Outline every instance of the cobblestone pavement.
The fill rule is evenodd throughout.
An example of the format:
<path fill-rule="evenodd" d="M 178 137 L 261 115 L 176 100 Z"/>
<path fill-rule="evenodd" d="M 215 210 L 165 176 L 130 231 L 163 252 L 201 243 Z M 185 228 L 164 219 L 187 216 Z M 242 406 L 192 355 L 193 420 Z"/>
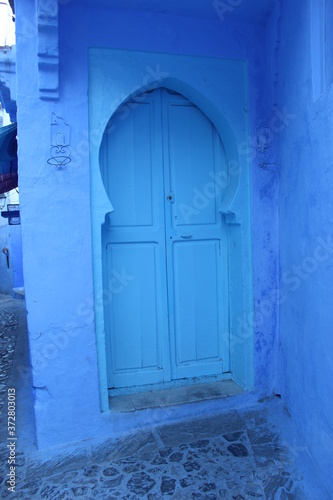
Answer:
<path fill-rule="evenodd" d="M 15 301 L 4 296 L 2 296 L 0 311 L 0 412 L 2 412 L 4 403 L 6 398 L 7 385 L 13 362 L 13 356 L 15 351 L 16 337 L 17 339 L 18 320 Z"/>
<path fill-rule="evenodd" d="M 323 500 L 331 498 L 318 479 L 316 469 L 283 407 L 283 402 L 276 397 L 258 403 L 252 408 L 246 407 L 212 416 L 158 427 L 115 440 L 95 441 L 89 444 L 65 448 L 60 451 L 46 454 L 25 446 L 25 440 L 19 436 L 16 453 L 16 484 L 15 493 L 9 492 L 7 483 L 8 455 L 4 431 L 0 450 L 1 468 L 1 498 L 38 499 L 70 499 L 74 498 L 93 499 L 158 499 L 165 497 L 180 499 L 308 499 Z M 16 338 L 21 331 L 14 309 L 23 305 L 0 297 L 1 385 L 1 410 L 6 410 L 6 392 L 17 363 L 14 355 Z"/>

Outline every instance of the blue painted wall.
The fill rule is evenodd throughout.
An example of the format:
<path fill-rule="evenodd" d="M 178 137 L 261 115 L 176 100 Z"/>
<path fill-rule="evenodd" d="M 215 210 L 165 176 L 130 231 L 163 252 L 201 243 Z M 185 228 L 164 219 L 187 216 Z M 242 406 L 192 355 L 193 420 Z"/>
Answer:
<path fill-rule="evenodd" d="M 8 219 L 0 216 L 0 293 L 13 294 L 13 288 L 19 287 L 19 288 L 23 287 L 23 263 L 22 254 L 21 231 L 21 225 L 8 225 Z M 7 194 L 6 203 L 2 211 L 6 211 L 7 205 L 13 202 L 13 191 L 11 200 L 9 194 Z M 9 268 L 7 264 L 7 258 L 4 252 L 2 250 L 7 247 L 9 254 Z M 15 192 L 14 196 L 15 202 L 17 196 Z"/>
<path fill-rule="evenodd" d="M 333 321 L 332 295 L 333 289 L 333 240 L 332 236 L 333 190 L 333 120 L 333 85 L 322 86 L 318 93 L 321 62 L 324 58 L 315 39 L 311 40 L 311 33 L 315 37 L 316 18 L 311 17 L 311 1 L 282 2 L 282 17 L 280 23 L 280 51 L 275 71 L 279 73 L 278 88 L 278 104 L 294 116 L 280 136 L 280 156 L 279 160 L 280 184 L 279 211 L 281 295 L 279 348 L 281 391 L 291 414 L 301 430 L 311 453 L 315 458 L 330 488 L 333 492 L 332 466 L 333 462 L 333 363 L 332 359 L 333 345 L 332 327 Z M 316 7 L 323 2 L 313 2 Z"/>
<path fill-rule="evenodd" d="M 10 230 L 7 220 L 1 217 L 0 220 L 0 293 L 7 294 L 12 294 L 13 284 L 12 258 Z M 9 268 L 7 262 L 7 258 L 2 249 L 7 248 L 9 252 Z"/>
<path fill-rule="evenodd" d="M 23 273 L 23 261 L 22 250 L 21 229 L 21 225 L 15 225 L 11 226 L 10 225 L 11 245 L 13 255 L 12 259 L 13 263 L 13 288 L 20 288 L 24 286 Z"/>
<path fill-rule="evenodd" d="M 62 10 L 63 16 L 60 20 L 60 48 L 63 42 L 62 63 L 69 82 L 74 82 L 78 90 L 77 99 L 87 91 L 87 81 L 83 77 L 82 68 L 87 69 L 86 51 L 88 47 L 107 47 L 189 55 L 217 57 L 229 59 L 243 60 L 248 62 L 249 94 L 249 124 L 250 148 L 241 143 L 238 145 L 240 155 L 249 155 L 251 160 L 253 231 L 253 239 L 256 243 L 253 248 L 254 276 L 255 316 L 252 309 L 248 311 L 248 321 L 238 323 L 240 331 L 245 331 L 254 324 L 256 337 L 255 348 L 255 368 L 256 388 L 264 394 L 270 393 L 274 390 L 276 373 L 276 350 L 274 349 L 276 340 L 276 314 L 275 305 L 271 306 L 270 294 L 277 289 L 277 195 L 276 170 L 272 169 L 268 173 L 259 168 L 256 156 L 256 144 L 260 122 L 274 120 L 271 101 L 267 54 L 261 49 L 266 45 L 266 28 L 260 25 L 234 24 L 218 19 L 199 19 L 142 13 L 116 12 L 111 13 L 107 10 L 81 9 L 78 16 L 75 9 L 69 5 Z M 70 98 L 71 87 L 68 83 L 64 88 L 64 98 Z M 262 303 L 262 297 L 269 297 L 269 305 Z M 72 39 L 83 40 L 73 47 Z M 70 24 L 74 15 L 76 19 L 75 27 Z M 278 140 L 272 138 L 272 150 Z M 73 38 L 67 36 L 68 29 L 73 34 Z M 89 24 L 90 32 L 85 28 Z"/>
<path fill-rule="evenodd" d="M 267 54 L 263 49 L 270 32 L 260 25 L 234 24 L 218 19 L 195 19 L 146 13 L 116 12 L 69 3 L 60 7 L 59 22 L 60 80 L 60 100 L 54 102 L 40 100 L 38 95 L 37 48 L 37 28 L 31 20 L 36 18 L 34 0 L 17 0 L 18 135 L 19 139 L 19 155 L 26 160 L 20 164 L 20 197 L 26 297 L 34 389 L 37 437 L 39 448 L 63 442 L 75 441 L 100 434 L 104 436 L 122 430 L 132 429 L 146 421 L 147 414 L 116 417 L 100 413 L 100 405 L 94 311 L 91 233 L 88 101 L 88 47 L 100 47 L 215 57 L 242 60 L 248 62 L 250 148 L 245 144 L 239 144 L 239 155 L 250 155 L 252 182 L 254 302 L 256 315 L 249 309 L 247 320 L 239 326 L 241 332 L 254 324 L 255 332 L 255 388 L 258 396 L 270 395 L 276 389 L 276 339 L 277 319 L 274 292 L 277 288 L 277 240 L 278 234 L 277 211 L 277 169 L 258 167 L 262 159 L 256 153 L 256 142 L 261 122 L 270 122 L 272 128 L 280 123 L 272 110 L 272 92 Z M 50 125 L 52 112 L 64 118 L 71 128 L 70 137 L 71 161 L 65 169 L 58 169 L 46 163 L 50 153 Z M 277 140 L 275 136 L 269 139 L 273 156 Z M 197 70 L 204 78 L 205 68 L 199 66 Z M 33 109 L 33 133 L 31 127 Z"/>

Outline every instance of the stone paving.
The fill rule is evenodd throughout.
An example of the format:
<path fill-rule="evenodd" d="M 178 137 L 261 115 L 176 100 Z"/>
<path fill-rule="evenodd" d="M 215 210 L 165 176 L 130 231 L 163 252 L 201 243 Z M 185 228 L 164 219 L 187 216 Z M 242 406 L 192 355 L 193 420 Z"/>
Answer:
<path fill-rule="evenodd" d="M 178 499 L 307 499 L 324 500 L 333 498 L 325 489 L 317 475 L 316 469 L 279 398 L 275 397 L 257 403 L 252 407 L 246 407 L 213 415 L 154 428 L 113 440 L 96 441 L 47 453 L 26 447 L 23 437 L 18 439 L 16 461 L 16 484 L 15 493 L 9 492 L 7 483 L 8 463 L 8 452 L 3 431 L 0 450 L 1 470 L 0 498 L 39 499 L 147 499 L 151 500 L 166 497 Z M 14 308 L 23 306 L 0 297 L 1 387 L 0 408 L 5 416 L 7 387 L 17 361 L 14 355 L 17 335 L 20 330 Z"/>
<path fill-rule="evenodd" d="M 1 412 L 6 398 L 7 384 L 13 362 L 13 356 L 15 351 L 16 337 L 17 339 L 18 320 L 14 301 L 3 297 L 1 302 L 2 306 L 0 309 L 0 410 Z"/>

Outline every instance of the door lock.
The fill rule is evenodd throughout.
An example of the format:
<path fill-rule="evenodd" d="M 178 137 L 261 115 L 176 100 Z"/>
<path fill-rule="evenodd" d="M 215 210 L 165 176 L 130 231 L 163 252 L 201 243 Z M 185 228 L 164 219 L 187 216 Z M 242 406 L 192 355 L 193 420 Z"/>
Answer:
<path fill-rule="evenodd" d="M 175 193 L 171 192 L 166 196 L 167 201 L 171 202 L 169 203 L 174 203 L 174 194 Z"/>

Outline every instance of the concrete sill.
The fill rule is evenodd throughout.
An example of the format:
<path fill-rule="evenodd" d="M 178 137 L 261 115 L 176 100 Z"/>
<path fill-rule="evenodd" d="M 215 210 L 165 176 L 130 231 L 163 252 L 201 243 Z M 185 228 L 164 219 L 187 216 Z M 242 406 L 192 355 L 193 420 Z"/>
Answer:
<path fill-rule="evenodd" d="M 127 395 L 116 396 L 110 397 L 110 411 L 115 412 L 131 412 L 145 409 L 171 406 L 223 398 L 240 394 L 244 392 L 236 383 L 231 380 L 217 382 L 191 385 L 167 389 L 155 390 Z"/>

